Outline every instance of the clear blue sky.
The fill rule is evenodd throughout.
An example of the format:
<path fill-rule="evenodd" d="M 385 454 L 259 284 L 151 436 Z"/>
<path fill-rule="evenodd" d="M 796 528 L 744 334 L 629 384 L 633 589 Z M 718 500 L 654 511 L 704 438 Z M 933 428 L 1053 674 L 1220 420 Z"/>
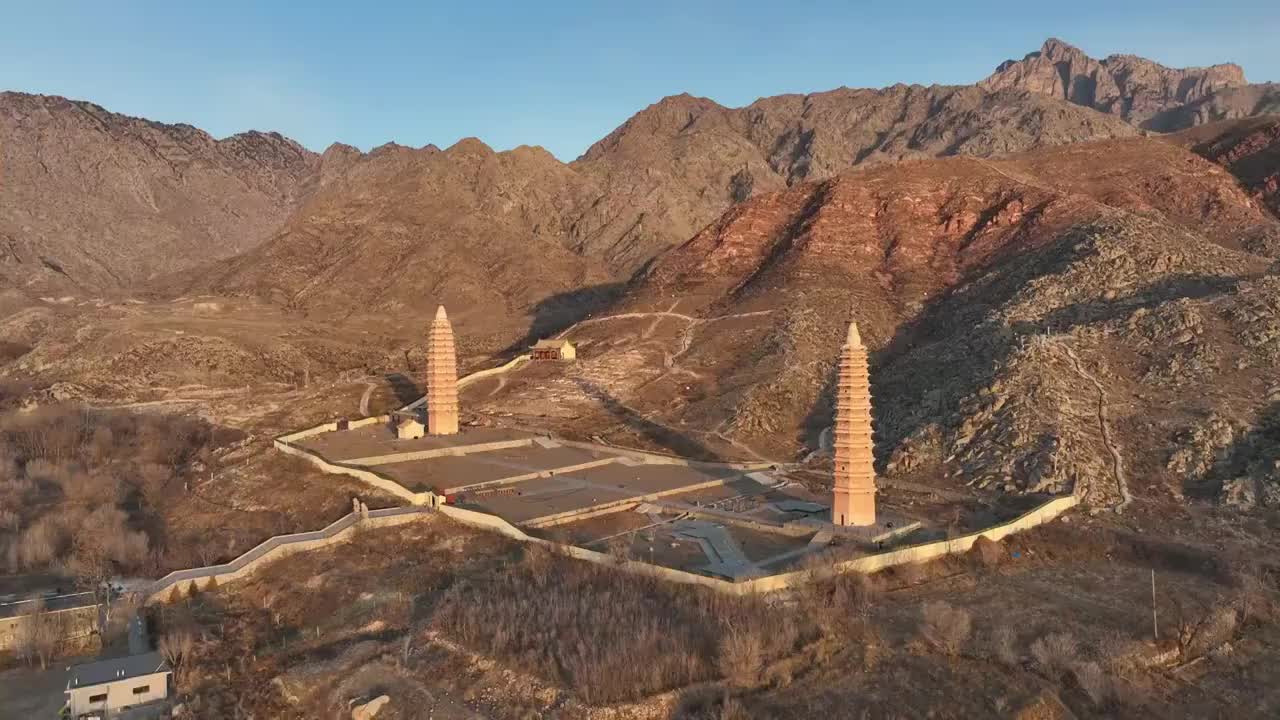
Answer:
<path fill-rule="evenodd" d="M 1174 1 L 1045 3 L 932 0 L 877 2 L 758 2 L 612 2 L 389 2 L 385 3 L 183 2 L 0 0 L 0 88 L 85 98 L 118 112 L 199 126 L 220 137 L 248 129 L 277 130 L 318 151 L 337 140 L 366 149 L 390 141 L 417 147 L 432 142 L 444 148 L 462 137 L 476 136 L 500 150 L 523 144 L 541 145 L 568 161 L 638 110 L 664 96 L 687 91 L 735 107 L 772 94 L 907 83 L 970 83 L 986 75 L 999 61 L 1037 49 L 1046 36 L 1058 36 L 1097 57 L 1126 51 L 1176 66 L 1238 61 L 1252 81 L 1280 80 L 1280 8 L 1275 1 L 1221 0 L 1205 10 Z"/>

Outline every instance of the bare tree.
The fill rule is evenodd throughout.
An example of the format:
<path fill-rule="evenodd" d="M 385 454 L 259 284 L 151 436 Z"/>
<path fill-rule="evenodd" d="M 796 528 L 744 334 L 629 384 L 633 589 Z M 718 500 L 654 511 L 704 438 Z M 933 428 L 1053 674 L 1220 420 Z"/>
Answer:
<path fill-rule="evenodd" d="M 1012 627 L 1006 623 L 1001 623 L 994 628 L 991 639 L 991 650 L 994 657 L 1001 663 L 1008 667 L 1016 667 L 1019 663 L 1020 659 L 1016 644 L 1017 639 L 1016 634 Z"/>
<path fill-rule="evenodd" d="M 1048 675 L 1054 677 L 1059 676 L 1067 671 L 1075 661 L 1078 653 L 1078 645 L 1074 636 L 1066 632 L 1050 634 L 1033 642 L 1030 649 L 1037 666 Z"/>
<path fill-rule="evenodd" d="M 38 598 L 29 603 L 29 608 L 19 625 L 15 649 L 18 655 L 26 659 L 29 663 L 33 660 L 38 661 L 41 669 L 47 669 L 49 662 L 61 647 L 63 639 L 64 624 L 60 614 L 48 612 L 42 599 Z"/>
<path fill-rule="evenodd" d="M 1252 559 L 1238 561 L 1233 577 L 1236 588 L 1235 595 L 1235 602 L 1239 615 L 1239 623 L 1244 626 L 1255 620 L 1265 619 L 1271 615 L 1272 605 L 1265 572 L 1261 564 Z"/>
<path fill-rule="evenodd" d="M 936 648 L 951 656 L 958 655 L 970 637 L 972 626 L 971 617 L 967 611 L 954 607 L 943 601 L 926 602 L 922 607 L 922 632 L 926 640 Z"/>
<path fill-rule="evenodd" d="M 184 665 L 192 656 L 195 646 L 195 635 L 189 628 L 181 627 L 170 630 L 161 637 L 158 648 L 160 652 L 173 670 L 176 682 L 180 679 L 185 669 Z"/>
<path fill-rule="evenodd" d="M 754 681 L 759 674 L 763 661 L 763 650 L 761 637 L 758 633 L 741 630 L 731 625 L 720 634 L 718 664 L 721 675 L 738 684 L 747 685 Z"/>
<path fill-rule="evenodd" d="M 1237 612 L 1235 607 L 1219 598 L 1209 603 L 1178 598 L 1175 603 L 1176 638 L 1179 655 L 1183 660 L 1202 654 L 1231 639 L 1237 626 Z"/>
<path fill-rule="evenodd" d="M 90 515 L 76 533 L 71 557 L 68 562 L 68 568 L 75 574 L 78 584 L 93 592 L 102 610 L 104 625 L 110 625 L 114 599 L 110 582 L 118 567 L 132 567 L 145 562 L 148 556 L 148 544 L 146 534 L 128 530 L 124 513 L 116 507 L 100 507 Z"/>
<path fill-rule="evenodd" d="M 1111 702 L 1115 695 L 1116 691 L 1115 683 L 1112 677 L 1107 674 L 1097 662 L 1089 661 L 1075 664 L 1071 670 L 1077 683 L 1097 706 L 1104 706 Z"/>
<path fill-rule="evenodd" d="M 159 463 L 146 463 L 139 467 L 133 479 L 133 485 L 144 507 L 151 511 L 155 512 L 163 506 L 165 498 L 175 486 L 173 473 L 171 469 Z"/>

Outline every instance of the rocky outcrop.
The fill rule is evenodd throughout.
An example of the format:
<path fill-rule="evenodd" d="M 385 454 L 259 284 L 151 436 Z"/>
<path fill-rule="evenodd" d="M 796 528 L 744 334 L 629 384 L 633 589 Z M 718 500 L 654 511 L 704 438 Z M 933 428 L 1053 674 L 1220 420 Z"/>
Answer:
<path fill-rule="evenodd" d="M 1038 51 L 1030 53 L 1019 61 L 1009 60 L 999 66 L 994 73 L 979 83 L 980 87 L 990 90 L 1019 89 L 1053 97 L 1120 117 L 1133 124 L 1148 128 L 1153 119 L 1187 105 L 1199 103 L 1220 90 L 1242 87 L 1247 84 L 1241 66 L 1229 63 L 1199 68 L 1169 68 L 1149 60 L 1131 55 L 1113 55 L 1097 61 L 1077 48 L 1055 38 L 1049 38 Z M 1156 123 L 1160 129 L 1169 129 L 1167 117 Z"/>
<path fill-rule="evenodd" d="M 1224 167 L 1239 179 L 1253 194 L 1254 198 L 1280 217 L 1280 116 L 1272 115 L 1231 122 L 1223 122 L 1177 134 L 1170 138 L 1175 142 Z"/>
<path fill-rule="evenodd" d="M 1235 120 L 1276 114 L 1280 113 L 1280 83 L 1260 83 L 1220 89 L 1196 101 L 1167 110 L 1151 118 L 1145 125 L 1150 129 L 1163 132 L 1174 131 L 1224 120 Z"/>
<path fill-rule="evenodd" d="M 351 712 L 351 720 L 372 720 L 377 717 L 383 706 L 390 702 L 390 696 L 383 694 L 365 703 L 352 707 Z"/>

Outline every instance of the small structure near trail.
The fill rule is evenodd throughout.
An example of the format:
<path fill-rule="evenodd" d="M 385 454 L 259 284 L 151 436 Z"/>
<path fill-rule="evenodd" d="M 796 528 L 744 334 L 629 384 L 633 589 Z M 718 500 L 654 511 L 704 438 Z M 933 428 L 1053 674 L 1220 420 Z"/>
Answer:
<path fill-rule="evenodd" d="M 576 359 L 576 350 L 573 343 L 565 339 L 545 339 L 539 341 L 532 347 L 531 352 L 532 359 L 552 361 L 554 360 L 571 361 Z"/>
<path fill-rule="evenodd" d="M 414 414 L 397 414 L 398 416 L 394 422 L 397 439 L 405 440 L 418 439 L 424 437 L 426 428 L 415 412 Z"/>

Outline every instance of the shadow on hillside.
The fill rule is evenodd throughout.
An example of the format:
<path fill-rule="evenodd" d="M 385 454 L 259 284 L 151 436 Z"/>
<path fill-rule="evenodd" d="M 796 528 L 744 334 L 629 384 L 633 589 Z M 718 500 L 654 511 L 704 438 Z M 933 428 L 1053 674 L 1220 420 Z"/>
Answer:
<path fill-rule="evenodd" d="M 1219 455 L 1220 459 L 1203 478 L 1188 477 L 1184 479 L 1183 491 L 1186 496 L 1211 501 L 1220 499 L 1224 483 L 1234 478 L 1243 477 L 1253 484 L 1252 490 L 1259 504 L 1263 498 L 1263 478 L 1271 472 L 1280 460 L 1280 400 L 1271 403 L 1260 413 L 1252 428 L 1239 437 Z"/>
<path fill-rule="evenodd" d="M 399 406 L 401 407 L 422 397 L 424 392 L 409 376 L 403 373 L 391 373 L 384 377 L 394 393 Z"/>
<path fill-rule="evenodd" d="M 1171 300 L 1180 299 L 1199 299 L 1233 292 L 1242 278 L 1198 275 L 1182 275 L 1168 278 L 1148 286 L 1130 296 L 1109 301 L 1096 301 L 1069 305 L 1048 314 L 1042 322 L 1032 325 L 1036 332 L 1064 332 L 1075 326 L 1106 322 L 1130 316 L 1140 309 L 1153 309 Z"/>
<path fill-rule="evenodd" d="M 817 401 L 805 418 L 802 425 L 803 441 L 807 447 L 811 446 L 815 450 L 820 450 L 822 433 L 834 424 L 834 406 L 838 376 L 838 356 L 826 375 L 818 394 Z M 874 386 L 874 362 L 872 368 L 873 377 L 872 381 Z"/>
<path fill-rule="evenodd" d="M 1075 327 L 1124 319 L 1143 308 L 1150 309 L 1177 298 L 1204 298 L 1233 291 L 1238 279 L 1196 275 L 1166 277 L 1127 296 L 1108 301 L 1093 301 L 1069 305 L 1050 312 L 1040 320 L 1005 324 L 996 315 L 1034 280 L 1060 274 L 1094 252 L 1086 237 L 1098 228 L 1087 226 L 1064 233 L 1057 241 L 1008 260 L 996 270 L 962 285 L 932 300 L 915 319 L 900 326 L 888 344 L 870 354 L 871 379 L 874 408 L 876 454 L 880 465 L 900 442 L 931 424 L 956 421 L 961 401 L 993 383 L 999 370 L 1028 338 L 1048 333 L 1067 333 Z M 832 423 L 836 376 L 834 367 L 803 427 L 814 434 Z"/>
<path fill-rule="evenodd" d="M 533 319 L 525 335 L 499 353 L 505 356 L 518 354 L 540 339 L 548 338 L 589 317 L 603 312 L 618 302 L 627 286 L 626 281 L 594 285 L 549 296 L 536 304 L 531 313 Z"/>
<path fill-rule="evenodd" d="M 601 403 L 608 412 L 617 418 L 625 425 L 656 445 L 674 454 L 687 458 L 708 461 L 722 461 L 721 456 L 701 442 L 667 427 L 649 420 L 620 401 L 601 387 L 587 380 L 577 379 L 575 382 L 584 393 Z"/>

